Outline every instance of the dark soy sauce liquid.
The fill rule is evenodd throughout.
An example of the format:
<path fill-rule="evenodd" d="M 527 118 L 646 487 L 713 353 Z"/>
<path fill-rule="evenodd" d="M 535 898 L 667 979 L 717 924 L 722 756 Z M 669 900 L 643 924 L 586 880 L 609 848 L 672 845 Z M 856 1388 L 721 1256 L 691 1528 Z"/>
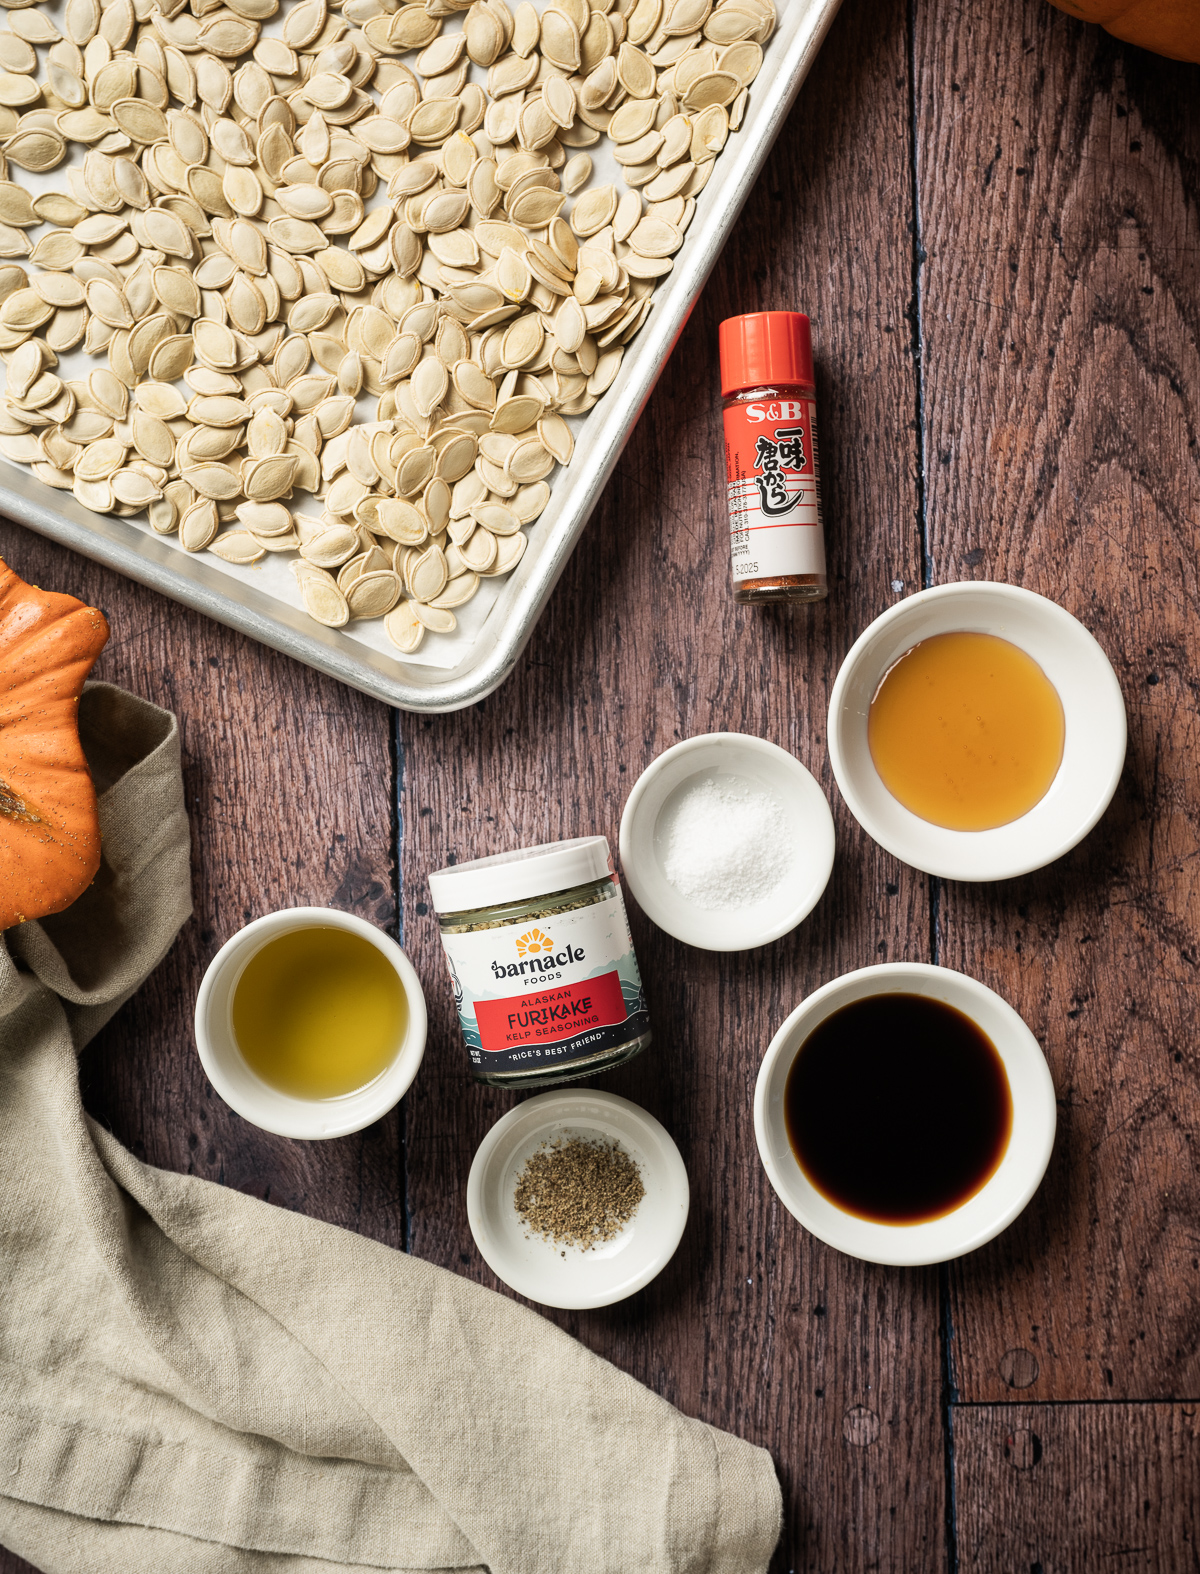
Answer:
<path fill-rule="evenodd" d="M 994 1173 L 1007 1147 L 1012 1125 L 1012 1099 L 1004 1066 L 992 1042 L 967 1015 L 939 1001 L 910 993 L 871 996 L 841 1008 L 822 1021 L 802 1044 L 790 1069 L 785 1090 L 785 1116 L 790 1145 L 805 1176 L 834 1205 L 865 1219 L 894 1224 L 913 1224 L 945 1216 L 973 1196 Z"/>

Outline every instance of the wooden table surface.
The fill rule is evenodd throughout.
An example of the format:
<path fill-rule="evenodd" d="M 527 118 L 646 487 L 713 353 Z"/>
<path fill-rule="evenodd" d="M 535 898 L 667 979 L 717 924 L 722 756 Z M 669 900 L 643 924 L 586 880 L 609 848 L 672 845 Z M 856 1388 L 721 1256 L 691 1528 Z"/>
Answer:
<path fill-rule="evenodd" d="M 0 553 L 24 576 L 103 607 L 114 633 L 97 671 L 179 713 L 193 835 L 195 915 L 160 970 L 84 1055 L 86 1104 L 139 1156 L 344 1225 L 497 1287 L 474 1248 L 465 1217 L 466 1172 L 481 1136 L 514 1099 L 469 1083 L 425 882 L 431 867 L 514 846 L 616 828 L 628 788 L 655 754 L 683 737 L 721 727 L 770 737 L 809 764 L 834 803 L 839 854 L 828 894 L 799 931 L 756 953 L 722 957 L 686 949 L 630 910 L 656 1032 L 650 1052 L 600 1083 L 647 1106 L 677 1137 L 692 1183 L 692 1212 L 681 1249 L 660 1279 L 623 1306 L 551 1318 L 679 1406 L 770 1448 L 785 1488 L 786 1528 L 772 1574 L 1044 1573 L 1200 1570 L 1200 1153 L 1200 783 L 1193 768 L 1200 687 L 1200 69 L 1159 60 L 1031 0 L 848 0 L 528 651 L 502 690 L 468 712 L 430 719 L 398 714 L 16 527 L 0 524 Z M 756 1159 L 751 1110 L 756 1067 L 776 1026 L 806 992 L 847 969 L 894 958 L 936 961 L 982 978 L 1020 1010 L 1044 1046 L 1058 1091 L 1059 1138 L 1041 1193 L 1001 1240 L 948 1268 L 904 1272 L 861 1264 L 821 1247 L 778 1204 Z M 1093 631 L 1117 667 L 1130 717 L 1129 757 L 1112 809 L 1080 849 L 1039 874 L 993 887 L 945 884 L 900 865 L 860 831 L 835 791 L 825 746 L 826 697 L 841 657 L 869 619 L 923 585 L 988 577 L 1028 586 L 1063 603 Z M 303 1145 L 258 1132 L 227 1109 L 201 1075 L 189 1022 L 199 976 L 221 942 L 251 917 L 302 902 L 358 912 L 403 938 L 429 993 L 432 1027 L 423 1071 L 400 1109 L 357 1138 Z M 722 317 L 759 308 L 804 308 L 814 319 L 832 594 L 816 610 L 737 609 L 729 597 L 716 344 Z M 0 1574 L 28 1568 L 0 1551 Z"/>

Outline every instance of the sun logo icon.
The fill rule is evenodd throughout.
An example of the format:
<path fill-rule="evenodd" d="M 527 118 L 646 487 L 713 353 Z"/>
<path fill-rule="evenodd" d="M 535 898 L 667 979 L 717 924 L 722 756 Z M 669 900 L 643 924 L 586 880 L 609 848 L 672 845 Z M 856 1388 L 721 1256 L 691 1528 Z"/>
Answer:
<path fill-rule="evenodd" d="M 518 956 L 537 955 L 543 952 L 550 952 L 553 948 L 553 942 L 541 929 L 535 928 L 516 939 L 516 947 Z"/>

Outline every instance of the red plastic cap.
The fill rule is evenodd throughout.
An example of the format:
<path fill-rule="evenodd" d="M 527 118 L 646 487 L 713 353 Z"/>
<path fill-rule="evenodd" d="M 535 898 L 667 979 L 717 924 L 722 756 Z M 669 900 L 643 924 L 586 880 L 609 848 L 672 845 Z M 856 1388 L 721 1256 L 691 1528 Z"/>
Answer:
<path fill-rule="evenodd" d="M 737 391 L 761 386 L 814 385 L 810 323 L 806 314 L 791 312 L 759 312 L 725 319 L 719 326 L 719 343 L 722 395 L 726 396 Z"/>

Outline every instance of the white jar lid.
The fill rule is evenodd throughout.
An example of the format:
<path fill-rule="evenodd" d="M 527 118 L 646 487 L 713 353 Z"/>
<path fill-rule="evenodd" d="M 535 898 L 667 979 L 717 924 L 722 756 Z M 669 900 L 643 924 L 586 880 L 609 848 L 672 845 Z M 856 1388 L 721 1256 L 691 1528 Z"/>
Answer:
<path fill-rule="evenodd" d="M 450 866 L 428 875 L 434 911 L 442 915 L 523 901 L 614 876 L 607 839 L 601 835 L 544 844 Z"/>

